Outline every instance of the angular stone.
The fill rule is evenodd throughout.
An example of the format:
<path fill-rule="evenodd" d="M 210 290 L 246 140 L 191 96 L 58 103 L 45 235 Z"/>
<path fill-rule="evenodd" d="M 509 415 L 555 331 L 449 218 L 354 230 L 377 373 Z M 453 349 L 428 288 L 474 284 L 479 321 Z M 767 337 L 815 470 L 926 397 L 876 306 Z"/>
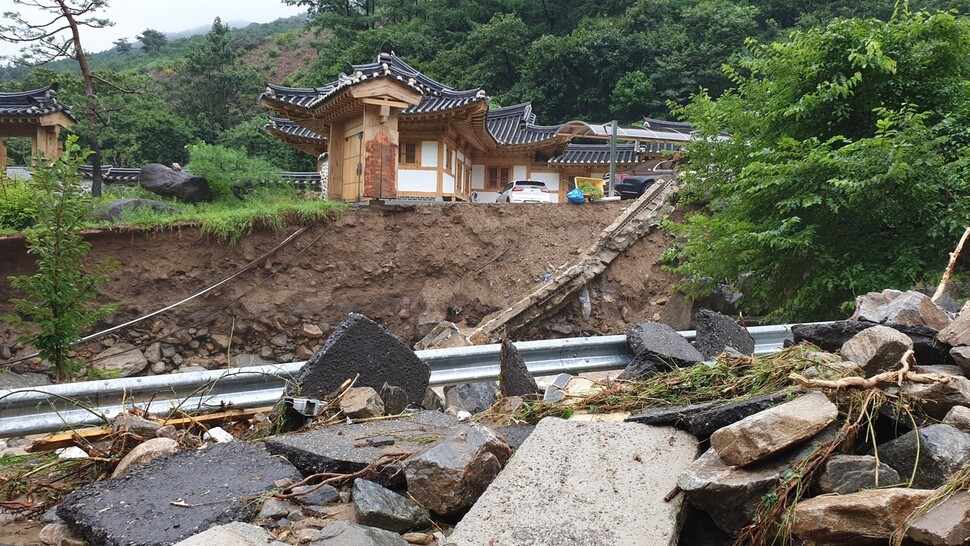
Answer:
<path fill-rule="evenodd" d="M 807 544 L 827 545 L 844 544 L 849 545 L 877 543 L 884 545 L 894 531 L 902 526 L 913 510 L 933 494 L 931 490 L 893 488 L 889 489 L 871 489 L 845 495 L 827 495 L 801 500 L 796 507 L 792 533 Z"/>
<path fill-rule="evenodd" d="M 961 369 L 965 375 L 970 375 L 970 347 L 966 346 L 961 346 L 957 347 L 954 347 L 949 351 L 949 355 L 953 360 Z"/>
<path fill-rule="evenodd" d="M 273 534 L 258 526 L 243 522 L 235 522 L 224 525 L 217 526 L 179 542 L 174 546 L 213 546 L 217 545 L 234 546 L 286 546 L 286 543 L 276 540 Z"/>
<path fill-rule="evenodd" d="M 114 477 L 119 476 L 128 470 L 132 465 L 145 463 L 171 453 L 175 453 L 179 448 L 179 444 L 175 440 L 166 438 L 153 438 L 143 442 L 135 447 L 119 462 L 111 476 Z"/>
<path fill-rule="evenodd" d="M 322 338 L 324 334 L 322 329 L 318 325 L 314 324 L 303 324 L 301 328 L 300 334 L 304 337 L 311 339 L 317 339 Z"/>
<path fill-rule="evenodd" d="M 299 495 L 298 499 L 302 504 L 319 506 L 323 506 L 334 502 L 339 499 L 339 492 L 335 487 L 328 485 L 322 486 L 300 486 L 292 488 L 292 493 Z"/>
<path fill-rule="evenodd" d="M 151 163 L 142 167 L 139 176 L 139 185 L 148 191 L 164 197 L 172 197 L 184 203 L 191 203 L 212 201 L 214 196 L 205 178 L 192 175 L 183 171 L 176 171 L 166 165 Z"/>
<path fill-rule="evenodd" d="M 898 473 L 886 464 L 879 461 L 875 457 L 866 455 L 833 455 L 826 462 L 819 480 L 819 489 L 824 493 L 850 494 L 863 489 L 870 489 L 888 486 L 899 485 L 902 481 Z"/>
<path fill-rule="evenodd" d="M 688 421 L 692 416 L 713 408 L 717 404 L 714 402 L 705 402 L 686 406 L 654 407 L 646 408 L 630 415 L 623 421 L 637 423 L 654 426 L 672 426 L 680 429 L 689 431 Z"/>
<path fill-rule="evenodd" d="M 511 425 L 509 426 L 500 426 L 495 429 L 498 434 L 506 441 L 513 450 L 518 450 L 535 429 L 535 425 Z"/>
<path fill-rule="evenodd" d="M 936 339 L 940 342 L 953 347 L 964 346 L 970 346 L 970 313 L 963 312 L 945 328 L 939 331 Z"/>
<path fill-rule="evenodd" d="M 285 500 L 271 497 L 264 500 L 256 517 L 256 520 L 280 520 L 287 517 L 295 510 L 299 510 L 298 506 L 292 502 Z"/>
<path fill-rule="evenodd" d="M 911 339 L 897 330 L 884 326 L 878 325 L 861 332 L 845 343 L 840 350 L 842 356 L 862 367 L 867 378 L 885 371 L 899 369 L 902 365 L 901 360 L 905 353 L 913 348 L 913 343 Z"/>
<path fill-rule="evenodd" d="M 874 327 L 875 323 L 860 321 L 837 321 L 829 323 L 801 324 L 792 325 L 793 344 L 807 341 L 826 351 L 833 352 L 839 351 L 843 344 L 860 332 L 868 328 Z M 913 347 L 917 362 L 925 364 L 941 364 L 950 362 L 948 352 L 950 347 L 938 341 L 936 331 L 925 327 L 897 325 L 893 328 L 908 336 L 913 342 Z"/>
<path fill-rule="evenodd" d="M 945 416 L 941 423 L 950 425 L 964 432 L 970 432 L 970 408 L 963 406 L 954 406 Z"/>
<path fill-rule="evenodd" d="M 359 387 L 368 386 L 379 391 L 385 382 L 401 387 L 406 391 L 411 402 L 421 402 L 429 383 L 430 369 L 405 343 L 386 328 L 359 314 L 351 313 L 334 331 L 321 348 L 298 372 L 295 383 L 298 387 L 288 389 L 286 394 L 321 399 L 337 390 L 344 382 L 360 374 L 355 385 Z"/>
<path fill-rule="evenodd" d="M 441 441 L 407 458 L 403 463 L 409 494 L 424 507 L 442 516 L 458 515 L 468 510 L 485 490 L 502 468 L 512 453 L 510 446 L 492 430 L 476 423 L 470 423 L 452 432 Z"/>
<path fill-rule="evenodd" d="M 907 537 L 920 543 L 934 546 L 965 546 L 970 538 L 970 493 L 960 490 L 918 518 L 907 530 Z"/>
<path fill-rule="evenodd" d="M 376 390 L 370 387 L 354 387 L 346 390 L 339 403 L 341 412 L 346 416 L 353 419 L 361 419 L 384 416 L 384 404 Z"/>
<path fill-rule="evenodd" d="M 537 425 L 536 429 L 484 494 L 458 524 L 446 543 L 458 546 L 487 545 L 638 545 L 665 546 L 678 544 L 678 516 L 683 502 L 681 494 L 666 503 L 663 499 L 675 486 L 678 473 L 690 465 L 696 455 L 696 441 L 687 433 L 667 427 L 652 427 L 632 423 L 580 422 L 546 418 Z"/>
<path fill-rule="evenodd" d="M 428 511 L 409 499 L 385 488 L 376 483 L 359 478 L 354 481 L 352 496 L 357 523 L 398 533 L 427 528 L 430 524 L 430 517 Z"/>
<path fill-rule="evenodd" d="M 321 529 L 308 546 L 408 546 L 408 542 L 403 539 L 399 534 L 384 530 L 343 521 L 338 521 Z"/>
<path fill-rule="evenodd" d="M 123 412 L 118 414 L 112 421 L 112 429 L 114 433 L 122 431 L 137 435 L 146 438 L 152 438 L 156 436 L 157 432 L 162 426 L 161 424 L 127 412 Z"/>
<path fill-rule="evenodd" d="M 216 349 L 223 351 L 229 348 L 231 344 L 231 340 L 230 336 L 221 334 L 211 334 L 210 339 L 213 343 Z"/>
<path fill-rule="evenodd" d="M 231 365 L 239 368 L 263 365 L 276 364 L 275 360 L 271 360 L 255 354 L 240 354 L 232 357 L 231 361 Z"/>
<path fill-rule="evenodd" d="M 385 383 L 381 389 L 380 396 L 384 405 L 384 410 L 386 415 L 396 415 L 402 413 L 406 409 L 409 404 L 408 395 L 402 388 Z"/>
<path fill-rule="evenodd" d="M 466 411 L 474 415 L 487 409 L 496 401 L 496 396 L 498 392 L 498 386 L 493 382 L 481 382 L 477 383 L 469 383 L 445 387 L 444 392 L 447 407 L 453 406 Z"/>
<path fill-rule="evenodd" d="M 838 408 L 822 392 L 812 392 L 793 400 L 750 416 L 714 432 L 711 437 L 711 445 L 723 462 L 733 466 L 744 466 L 764 459 L 782 450 L 811 438 L 833 423 L 838 416 Z"/>
<path fill-rule="evenodd" d="M 687 340 L 668 325 L 654 322 L 646 322 L 634 326 L 627 334 L 627 342 L 635 357 L 621 374 L 620 378 L 634 380 L 647 377 L 656 373 L 669 370 L 672 366 L 683 367 L 693 366 L 704 359 L 700 352 L 691 345 Z"/>
<path fill-rule="evenodd" d="M 947 327 L 951 321 L 949 314 L 928 296 L 922 293 L 915 291 L 900 292 L 895 290 L 886 290 L 881 293 L 872 292 L 856 299 L 857 308 L 855 313 L 849 320 L 859 320 L 885 324 L 916 326 L 924 326 L 938 331 Z"/>
<path fill-rule="evenodd" d="M 694 317 L 694 322 L 696 334 L 694 344 L 705 360 L 713 359 L 730 347 L 745 355 L 750 355 L 754 353 L 755 341 L 748 331 L 730 317 L 708 309 L 701 309 Z"/>
<path fill-rule="evenodd" d="M 340 424 L 307 432 L 277 436 L 267 440 L 266 448 L 270 453 L 282 455 L 306 475 L 322 472 L 350 474 L 363 469 L 387 451 L 399 452 L 406 451 L 416 452 L 442 439 L 460 425 L 455 417 L 434 411 L 419 411 L 406 418 L 351 424 Z M 396 489 L 404 487 L 404 481 L 400 465 L 392 465 L 373 479 L 382 485 Z M 396 438 L 393 446 L 376 446 L 363 440 L 379 436 L 390 436 Z"/>
<path fill-rule="evenodd" d="M 515 345 L 509 339 L 503 339 L 501 344 L 500 357 L 500 390 L 505 397 L 516 396 L 537 395 L 541 392 Z"/>
<path fill-rule="evenodd" d="M 419 404 L 421 407 L 427 410 L 438 411 L 444 411 L 445 408 L 444 403 L 441 398 L 434 390 L 428 387 L 422 399 Z"/>
<path fill-rule="evenodd" d="M 949 476 L 970 462 L 970 434 L 949 425 L 938 424 L 924 427 L 907 433 L 889 442 L 879 445 L 877 449 L 879 458 L 898 472 L 901 477 L 909 479 L 916 467 L 914 487 L 931 489 L 941 486 Z"/>
<path fill-rule="evenodd" d="M 749 416 L 753 415 L 782 403 L 788 395 L 784 393 L 769 393 L 758 396 L 703 410 L 688 417 L 687 422 L 687 430 L 693 433 L 697 438 L 707 438 L 720 429 L 737 422 Z"/>
<path fill-rule="evenodd" d="M 922 411 L 933 418 L 942 419 L 954 406 L 970 406 L 970 379 L 960 376 L 946 376 L 946 380 L 926 383 L 903 382 L 902 394 L 920 401 Z"/>
<path fill-rule="evenodd" d="M 835 436 L 833 431 L 825 431 L 797 449 L 791 450 L 761 462 L 742 468 L 732 467 L 722 462 L 713 449 L 709 449 L 680 474 L 677 484 L 685 493 L 689 503 L 709 514 L 718 527 L 729 534 L 735 534 L 742 528 L 751 523 L 763 496 L 791 471 L 792 466 L 807 457 L 823 443 Z"/>
<path fill-rule="evenodd" d="M 24 373 L 20 374 L 7 371 L 0 371 L 0 390 L 34 387 L 37 386 L 50 385 L 50 379 L 47 375 L 36 373 Z"/>
<path fill-rule="evenodd" d="M 116 373 L 123 377 L 128 377 L 144 370 L 148 365 L 148 361 L 139 349 L 128 343 L 119 343 L 101 352 L 92 359 L 93 367 L 102 372 Z"/>
<path fill-rule="evenodd" d="M 67 496 L 57 510 L 59 516 L 77 528 L 89 543 L 110 546 L 159 546 L 173 544 L 215 525 L 250 519 L 258 507 L 252 499 L 274 488 L 274 481 L 281 479 L 300 480 L 301 476 L 289 463 L 243 441 L 215 445 L 203 450 L 183 450 L 131 468 L 122 475 L 82 486 Z"/>

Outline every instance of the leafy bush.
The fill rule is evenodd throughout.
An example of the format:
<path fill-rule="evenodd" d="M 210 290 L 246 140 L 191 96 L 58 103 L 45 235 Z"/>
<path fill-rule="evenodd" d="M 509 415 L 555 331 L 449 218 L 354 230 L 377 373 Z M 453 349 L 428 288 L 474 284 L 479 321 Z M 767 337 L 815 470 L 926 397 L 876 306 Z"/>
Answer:
<path fill-rule="evenodd" d="M 580 182 L 577 187 L 583 192 L 583 194 L 595 200 L 600 200 L 604 196 L 604 192 L 602 188 L 589 182 Z"/>
<path fill-rule="evenodd" d="M 188 146 L 190 160 L 185 169 L 193 174 L 207 179 L 217 200 L 241 199 L 253 184 L 276 177 L 280 169 L 260 157 L 252 157 L 242 148 L 232 148 L 200 142 Z"/>
<path fill-rule="evenodd" d="M 9 179 L 0 171 L 0 229 L 21 230 L 26 228 L 33 224 L 37 213 L 38 201 L 38 196 L 36 191 L 29 181 L 18 178 Z"/>

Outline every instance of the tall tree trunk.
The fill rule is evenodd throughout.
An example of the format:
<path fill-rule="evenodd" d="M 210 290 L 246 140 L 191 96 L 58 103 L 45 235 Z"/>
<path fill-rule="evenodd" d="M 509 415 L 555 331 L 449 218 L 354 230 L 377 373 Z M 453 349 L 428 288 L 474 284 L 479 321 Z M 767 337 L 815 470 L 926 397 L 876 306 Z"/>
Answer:
<path fill-rule="evenodd" d="M 79 65 L 84 84 L 86 100 L 86 120 L 89 124 L 91 157 L 93 179 L 91 193 L 92 197 L 100 197 L 102 193 L 102 184 L 103 180 L 98 132 L 95 128 L 98 122 L 96 108 L 96 97 L 93 87 L 93 76 L 87 61 L 81 45 L 80 36 L 78 25 L 71 10 L 66 4 L 64 0 L 56 0 L 63 14 L 71 29 L 76 59 Z"/>

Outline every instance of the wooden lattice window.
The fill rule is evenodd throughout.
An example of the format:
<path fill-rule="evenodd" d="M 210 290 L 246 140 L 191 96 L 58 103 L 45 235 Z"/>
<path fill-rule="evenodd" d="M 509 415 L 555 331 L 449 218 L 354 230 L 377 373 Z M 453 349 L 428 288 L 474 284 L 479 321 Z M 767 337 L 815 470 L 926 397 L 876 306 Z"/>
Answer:
<path fill-rule="evenodd" d="M 401 142 L 400 149 L 399 166 L 419 166 L 420 159 L 419 158 L 419 143 L 415 142 Z"/>
<path fill-rule="evenodd" d="M 486 190 L 500 191 L 510 180 L 511 169 L 508 167 L 489 167 L 487 172 L 486 181 Z"/>

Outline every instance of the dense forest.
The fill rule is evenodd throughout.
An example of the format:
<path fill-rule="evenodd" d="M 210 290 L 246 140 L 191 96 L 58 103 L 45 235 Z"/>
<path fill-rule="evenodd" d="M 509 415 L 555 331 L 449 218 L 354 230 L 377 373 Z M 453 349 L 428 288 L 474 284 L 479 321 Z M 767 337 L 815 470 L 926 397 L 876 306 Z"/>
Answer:
<path fill-rule="evenodd" d="M 313 159 L 294 151 L 261 133 L 267 117 L 256 101 L 266 82 L 311 87 L 332 80 L 351 63 L 371 62 L 384 42 L 391 43 L 399 55 L 432 77 L 457 88 L 483 88 L 501 106 L 532 100 L 539 122 L 549 124 L 574 119 L 636 123 L 644 117 L 671 118 L 670 106 L 684 103 L 701 89 L 716 97 L 732 83 L 722 65 L 748 53 L 747 37 L 763 44 L 785 36 L 793 29 L 817 26 L 838 17 L 890 18 L 897 6 L 894 0 L 560 0 L 285 0 L 307 8 L 307 15 L 233 30 L 217 19 L 208 34 L 173 40 L 150 28 L 130 39 L 119 39 L 112 50 L 90 55 L 101 114 L 95 127 L 83 120 L 78 129 L 82 137 L 97 133 L 105 164 L 136 167 L 147 162 L 188 162 L 186 145 L 197 141 L 244 149 L 252 156 L 262 157 L 284 171 L 312 169 Z M 61 98 L 80 111 L 85 99 L 76 62 L 66 60 L 41 67 L 6 66 L 0 69 L 0 90 L 19 90 L 59 82 Z M 910 9 L 965 9 L 970 0 L 930 0 L 909 3 Z M 25 162 L 26 144 L 12 142 L 10 156 L 15 161 Z M 111 18 L 110 3 L 101 15 Z"/>

